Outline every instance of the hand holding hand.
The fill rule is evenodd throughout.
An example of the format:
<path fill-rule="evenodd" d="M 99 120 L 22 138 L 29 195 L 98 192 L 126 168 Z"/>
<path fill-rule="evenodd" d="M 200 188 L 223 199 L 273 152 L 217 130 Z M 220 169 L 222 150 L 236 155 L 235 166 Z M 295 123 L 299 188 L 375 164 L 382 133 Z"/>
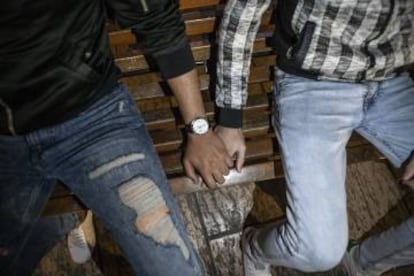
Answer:
<path fill-rule="evenodd" d="M 228 154 L 232 157 L 236 159 L 236 169 L 240 173 L 245 160 L 246 147 L 245 143 L 244 136 L 240 128 L 231 128 L 220 126 L 215 127 L 215 131 L 220 138 L 223 142 L 227 150 Z"/>
<path fill-rule="evenodd" d="M 208 133 L 202 135 L 190 134 L 188 136 L 188 140 L 183 161 L 187 176 L 192 179 L 194 183 L 197 183 L 197 178 L 196 171 L 201 175 L 204 181 L 209 188 L 215 188 L 217 183 L 221 184 L 225 181 L 224 176 L 229 174 L 229 169 L 232 165 L 232 161 L 230 156 L 227 152 L 223 143 L 219 137 L 215 133 L 210 130 Z"/>

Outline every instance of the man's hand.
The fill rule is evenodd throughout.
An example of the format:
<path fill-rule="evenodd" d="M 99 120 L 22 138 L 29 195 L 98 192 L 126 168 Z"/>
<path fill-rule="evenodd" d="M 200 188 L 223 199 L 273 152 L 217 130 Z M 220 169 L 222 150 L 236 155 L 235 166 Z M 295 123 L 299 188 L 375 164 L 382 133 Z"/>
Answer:
<path fill-rule="evenodd" d="M 405 184 L 411 186 L 414 190 L 414 159 L 413 157 L 407 166 L 403 175 L 402 180 L 403 184 Z"/>
<path fill-rule="evenodd" d="M 240 128 L 231 128 L 220 126 L 215 127 L 215 131 L 220 138 L 223 142 L 227 150 L 228 154 L 236 160 L 236 168 L 238 172 L 241 172 L 242 167 L 245 159 L 246 147 L 245 143 L 244 136 Z"/>
<path fill-rule="evenodd" d="M 232 165 L 232 161 L 230 156 L 227 152 L 223 143 L 219 137 L 215 133 L 210 130 L 207 134 L 201 135 L 189 134 L 183 162 L 188 177 L 190 177 L 196 184 L 198 179 L 196 172 L 200 174 L 209 188 L 215 188 L 217 183 L 221 184 L 225 181 L 224 176 L 229 174 L 229 169 Z"/>

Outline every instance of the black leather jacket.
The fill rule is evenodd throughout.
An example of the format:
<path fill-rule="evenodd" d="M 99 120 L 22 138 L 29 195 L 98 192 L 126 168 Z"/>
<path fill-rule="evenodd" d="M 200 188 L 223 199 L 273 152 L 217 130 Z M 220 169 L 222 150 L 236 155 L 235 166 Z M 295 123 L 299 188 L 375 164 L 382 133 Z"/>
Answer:
<path fill-rule="evenodd" d="M 98 99 L 110 91 L 121 75 L 114 62 L 109 46 L 108 37 L 105 27 L 105 13 L 107 6 L 113 10 L 116 22 L 122 27 L 131 28 L 137 34 L 144 51 L 153 56 L 159 67 L 162 74 L 167 78 L 177 76 L 190 70 L 195 66 L 185 34 L 185 27 L 178 9 L 178 0 L 8 0 L 4 0 L 0 6 L 0 134 L 17 135 L 62 122 L 74 116 Z"/>

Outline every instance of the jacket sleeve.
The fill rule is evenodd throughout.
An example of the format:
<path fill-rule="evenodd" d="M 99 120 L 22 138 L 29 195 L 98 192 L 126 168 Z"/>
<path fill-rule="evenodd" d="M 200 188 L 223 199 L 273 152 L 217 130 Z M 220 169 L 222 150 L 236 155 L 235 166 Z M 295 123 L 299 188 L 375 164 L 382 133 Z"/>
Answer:
<path fill-rule="evenodd" d="M 155 59 L 162 74 L 166 79 L 178 76 L 187 72 L 194 68 L 195 64 L 185 32 L 185 26 L 179 10 L 179 5 L 178 0 L 106 0 L 114 11 L 115 15 L 115 19 L 122 28 L 131 28 L 136 35 L 146 54 L 150 54 Z"/>
<path fill-rule="evenodd" d="M 237 128 L 242 127 L 242 108 L 246 105 L 247 97 L 247 87 L 251 61 L 252 50 L 254 42 L 263 14 L 270 4 L 272 0 L 229 0 L 226 5 L 221 24 L 219 34 L 217 69 L 216 97 L 217 117 L 218 123 L 223 126 Z"/>

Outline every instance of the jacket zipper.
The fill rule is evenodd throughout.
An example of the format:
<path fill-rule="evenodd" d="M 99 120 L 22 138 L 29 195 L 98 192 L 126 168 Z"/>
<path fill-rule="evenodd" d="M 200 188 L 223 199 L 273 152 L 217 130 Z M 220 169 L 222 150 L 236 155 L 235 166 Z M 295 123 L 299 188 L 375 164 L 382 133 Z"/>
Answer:
<path fill-rule="evenodd" d="M 10 133 L 15 136 L 16 134 L 17 136 L 13 123 L 13 114 L 11 109 L 1 98 L 0 100 L 0 106 L 1 106 L 5 109 L 7 118 L 7 126 Z"/>
<path fill-rule="evenodd" d="M 140 0 L 141 2 L 141 4 L 143 8 L 143 10 L 145 13 L 149 11 L 147 1 L 145 0 Z"/>

